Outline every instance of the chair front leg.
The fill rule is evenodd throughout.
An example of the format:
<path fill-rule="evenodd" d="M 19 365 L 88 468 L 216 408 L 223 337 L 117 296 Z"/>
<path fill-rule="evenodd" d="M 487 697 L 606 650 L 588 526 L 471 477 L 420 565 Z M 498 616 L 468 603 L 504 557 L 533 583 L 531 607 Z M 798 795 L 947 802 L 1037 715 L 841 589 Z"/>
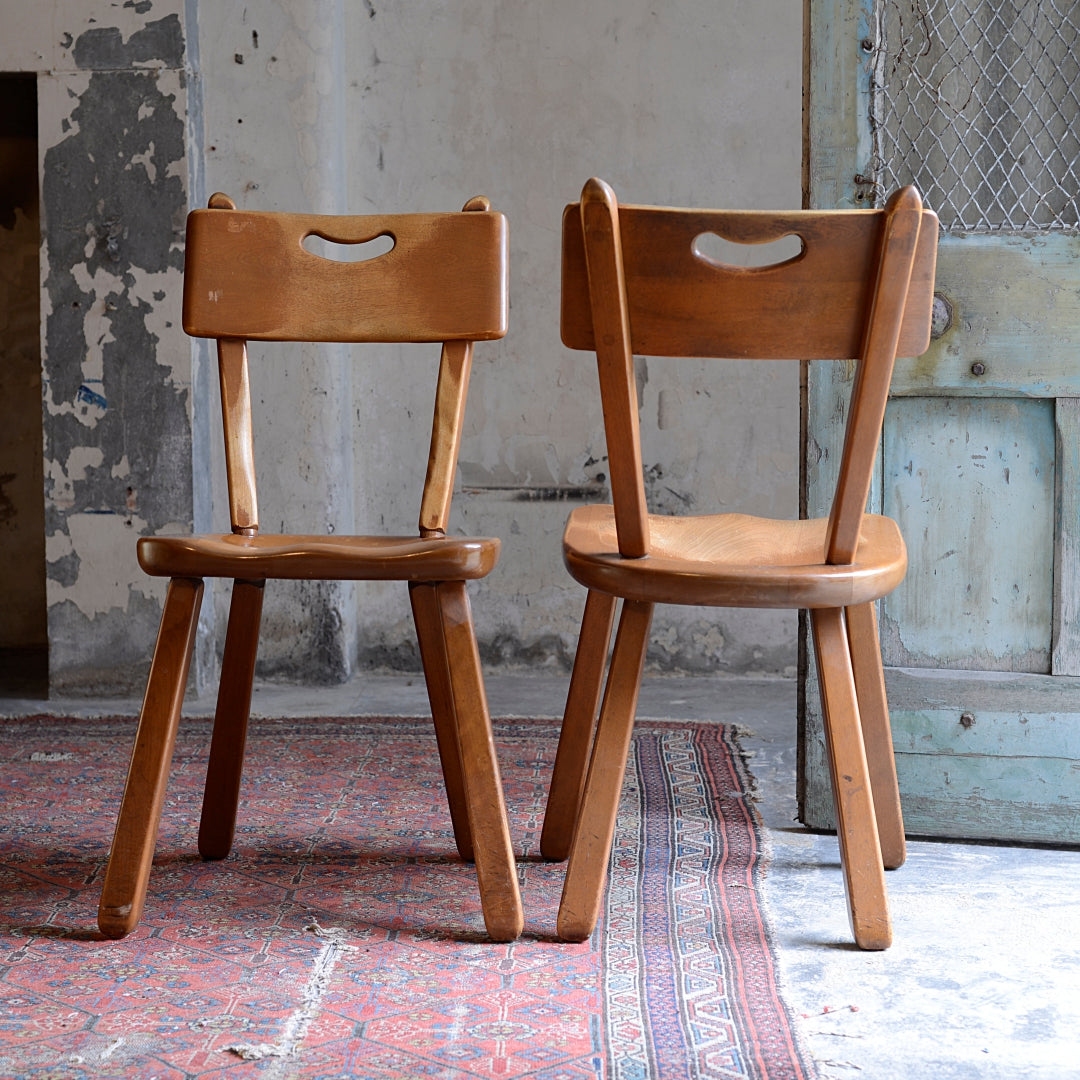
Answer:
<path fill-rule="evenodd" d="M 825 736 L 835 804 L 840 853 L 852 929 L 857 946 L 869 950 L 886 949 L 891 943 L 891 929 L 871 782 L 864 747 L 853 671 L 842 609 L 815 609 L 810 612 L 822 702 Z"/>
<path fill-rule="evenodd" d="M 436 735 L 455 840 L 460 857 L 468 863 L 474 860 L 474 848 L 466 800 L 449 663 L 447 655 L 436 585 L 429 583 L 410 583 L 409 592 L 420 653 Z"/>
<path fill-rule="evenodd" d="M 895 869 L 903 865 L 906 857 L 906 845 L 882 663 L 875 606 L 872 602 L 845 609 L 845 615 L 864 744 L 872 787 L 879 839 L 885 869 Z"/>
<path fill-rule="evenodd" d="M 98 919 L 100 931 L 108 938 L 122 938 L 138 924 L 142 913 L 190 664 L 203 589 L 202 580 L 172 579 L 169 584 L 134 746 L 99 905 Z"/>
<path fill-rule="evenodd" d="M 558 936 L 565 941 L 580 942 L 590 937 L 598 919 L 612 843 L 654 606 L 649 602 L 625 600 L 623 606 L 587 774 L 571 846 L 557 922 Z"/>
<path fill-rule="evenodd" d="M 199 851 L 205 859 L 221 859 L 228 855 L 233 844 L 251 699 L 265 581 L 234 581 L 223 658 L 198 841 Z"/>
<path fill-rule="evenodd" d="M 569 852 L 584 785 L 614 619 L 616 597 L 592 590 L 588 591 L 551 781 L 541 838 L 541 851 L 545 858 L 558 861 L 565 859 Z"/>
<path fill-rule="evenodd" d="M 523 929 L 523 912 L 500 775 L 469 602 L 464 581 L 438 583 L 436 593 L 450 682 L 464 793 L 485 924 L 490 938 L 499 942 L 515 940 Z"/>

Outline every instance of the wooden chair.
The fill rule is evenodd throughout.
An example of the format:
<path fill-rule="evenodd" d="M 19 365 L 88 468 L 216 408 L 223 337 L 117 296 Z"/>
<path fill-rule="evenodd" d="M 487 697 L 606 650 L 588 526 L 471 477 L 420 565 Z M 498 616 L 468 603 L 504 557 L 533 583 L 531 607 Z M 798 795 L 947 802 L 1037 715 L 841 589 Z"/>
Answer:
<path fill-rule="evenodd" d="M 903 580 L 906 548 L 893 520 L 865 513 L 894 358 L 923 353 L 928 346 L 938 223 L 910 186 L 892 197 L 885 210 L 775 213 L 698 211 L 618 205 L 610 186 L 593 178 L 563 217 L 562 339 L 569 348 L 596 351 L 614 505 L 589 505 L 572 511 L 564 535 L 564 563 L 588 592 L 542 836 L 543 855 L 569 861 L 558 918 L 559 937 L 576 942 L 591 934 L 598 917 L 654 603 L 810 609 L 844 872 L 854 937 L 861 948 L 882 949 L 891 943 L 883 870 L 903 864 L 905 845 L 873 603 Z M 839 481 L 828 519 L 785 521 L 733 514 L 673 518 L 648 513 L 644 494 L 633 354 L 749 358 L 857 359 Z M 799 255 L 768 267 L 740 268 L 715 262 L 696 252 L 696 239 L 710 232 L 741 243 L 765 243 L 793 233 L 803 241 Z M 616 601 L 624 598 L 602 704 L 596 720 Z"/>
<path fill-rule="evenodd" d="M 458 851 L 464 860 L 475 860 L 486 928 L 495 941 L 516 939 L 523 923 L 517 878 L 465 582 L 488 574 L 498 558 L 498 539 L 447 537 L 446 532 L 474 341 L 502 338 L 507 329 L 507 223 L 483 197 L 471 200 L 461 213 L 334 217 L 240 211 L 220 193 L 188 218 L 183 322 L 188 334 L 217 338 L 232 534 L 144 538 L 137 543 L 142 569 L 170 580 L 99 909 L 99 928 L 108 937 L 123 937 L 138 923 L 142 912 L 206 575 L 234 580 L 199 838 L 200 853 L 209 860 L 227 856 L 233 839 L 264 585 L 267 579 L 401 580 L 408 583 Z M 259 533 L 246 341 L 442 342 L 430 451 L 417 536 L 264 535 Z M 352 245 L 389 235 L 391 251 L 362 263 L 339 262 L 308 252 L 301 244 L 309 235 Z"/>

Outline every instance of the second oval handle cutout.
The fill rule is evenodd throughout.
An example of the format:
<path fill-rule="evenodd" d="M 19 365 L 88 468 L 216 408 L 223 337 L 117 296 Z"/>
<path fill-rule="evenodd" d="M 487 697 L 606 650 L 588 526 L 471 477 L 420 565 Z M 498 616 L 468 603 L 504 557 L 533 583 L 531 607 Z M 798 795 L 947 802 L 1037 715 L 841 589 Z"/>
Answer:
<path fill-rule="evenodd" d="M 804 250 L 803 240 L 797 234 L 789 233 L 775 240 L 761 243 L 745 243 L 732 241 L 712 232 L 698 234 L 693 241 L 692 250 L 696 256 L 714 265 L 748 269 L 762 269 L 778 266 L 798 258 Z"/>
<path fill-rule="evenodd" d="M 353 243 L 345 243 L 329 240 L 316 234 L 311 234 L 304 238 L 302 247 L 310 253 L 328 260 L 343 263 L 357 263 L 372 260 L 388 253 L 395 247 L 395 240 L 390 234 L 382 234 L 368 241 Z"/>

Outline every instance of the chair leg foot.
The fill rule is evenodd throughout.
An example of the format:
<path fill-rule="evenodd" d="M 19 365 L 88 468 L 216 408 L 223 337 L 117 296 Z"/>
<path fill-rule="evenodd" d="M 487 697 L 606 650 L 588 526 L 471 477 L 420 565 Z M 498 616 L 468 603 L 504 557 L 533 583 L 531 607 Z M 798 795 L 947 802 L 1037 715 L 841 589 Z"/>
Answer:
<path fill-rule="evenodd" d="M 99 929 L 107 938 L 123 938 L 138 924 L 142 913 L 191 658 L 203 588 L 202 580 L 172 579 L 169 584 L 126 783 L 104 881 L 98 916 Z"/>
<path fill-rule="evenodd" d="M 518 938 L 524 924 L 517 874 L 500 777 L 469 602 L 464 582 L 443 582 L 435 587 L 452 697 L 452 715 L 455 722 L 463 790 L 484 917 L 488 934 L 494 941 L 505 942 Z"/>
<path fill-rule="evenodd" d="M 874 604 L 868 603 L 846 609 L 845 615 L 863 737 L 873 794 L 879 838 L 884 868 L 890 870 L 902 866 L 906 858 L 906 844 L 881 657 L 878 629 Z"/>
<path fill-rule="evenodd" d="M 852 930 L 857 946 L 867 950 L 888 949 L 892 935 L 871 782 L 864 747 L 853 671 L 842 609 L 815 609 L 810 612 L 821 693 L 826 743 L 836 811 L 838 839 Z"/>
<path fill-rule="evenodd" d="M 241 781 L 265 582 L 236 580 L 234 584 L 223 658 L 198 841 L 200 854 L 206 859 L 222 859 L 229 854 L 233 843 Z"/>
<path fill-rule="evenodd" d="M 570 849 L 574 824 L 577 819 L 601 693 L 609 643 L 613 626 L 616 597 L 590 590 L 587 597 L 550 786 L 540 844 L 542 855 L 549 860 L 560 861 L 566 859 Z"/>
<path fill-rule="evenodd" d="M 557 921 L 557 934 L 562 940 L 578 942 L 588 938 L 598 921 L 631 737 L 653 609 L 651 602 L 624 601 L 590 760 L 574 832 Z"/>

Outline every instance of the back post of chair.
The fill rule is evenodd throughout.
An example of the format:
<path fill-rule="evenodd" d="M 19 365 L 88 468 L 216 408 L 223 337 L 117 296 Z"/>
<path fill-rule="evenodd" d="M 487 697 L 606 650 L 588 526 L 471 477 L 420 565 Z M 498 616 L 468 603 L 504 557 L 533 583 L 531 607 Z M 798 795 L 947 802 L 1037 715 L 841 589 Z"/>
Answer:
<path fill-rule="evenodd" d="M 231 531 L 239 535 L 256 535 L 258 531 L 258 516 L 253 446 L 253 431 L 249 373 L 246 341 L 238 338 L 217 338 L 220 393 L 225 447 L 227 485 L 229 496 Z M 209 210 L 236 211 L 236 203 L 228 196 L 220 192 L 212 195 L 208 202 Z M 189 244 L 186 253 L 186 274 L 202 254 L 197 245 Z"/>
<path fill-rule="evenodd" d="M 845 566 L 854 562 L 863 515 L 868 499 L 878 450 L 895 359 L 906 308 L 922 218 L 922 201 L 916 189 L 910 186 L 895 192 L 888 201 L 882 223 L 879 256 L 851 397 L 840 471 L 830 514 L 826 545 L 826 563 Z"/>
<path fill-rule="evenodd" d="M 649 548 L 649 521 L 643 479 L 636 386 L 617 199 L 611 187 L 595 177 L 587 182 L 581 194 L 580 210 L 605 431 L 608 444 L 608 460 L 620 555 L 632 558 L 647 555 Z"/>
<path fill-rule="evenodd" d="M 472 362 L 473 346 L 472 341 L 448 341 L 443 343 L 435 401 L 429 457 L 423 492 L 419 522 L 420 536 L 435 537 L 445 535 L 448 523 Z M 480 196 L 467 200 L 462 212 L 489 212 L 492 206 L 487 198 Z"/>

